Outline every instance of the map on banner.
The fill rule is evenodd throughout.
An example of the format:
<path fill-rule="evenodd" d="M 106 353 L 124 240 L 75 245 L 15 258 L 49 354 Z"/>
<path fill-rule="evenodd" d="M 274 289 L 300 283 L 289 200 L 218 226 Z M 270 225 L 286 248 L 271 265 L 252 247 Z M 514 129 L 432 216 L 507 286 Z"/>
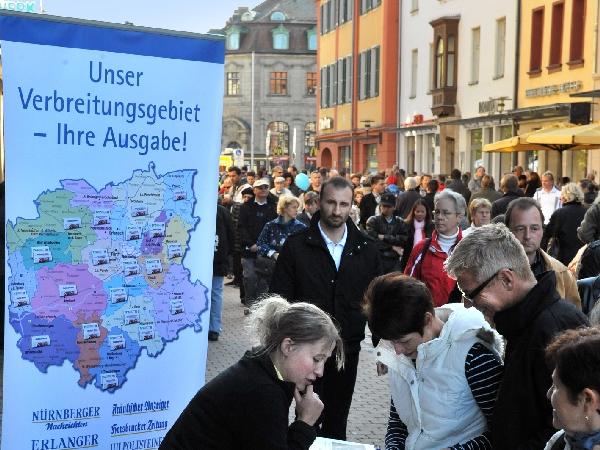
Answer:
<path fill-rule="evenodd" d="M 198 281 L 192 282 L 189 269 L 184 266 L 190 235 L 201 219 L 192 214 L 196 201 L 193 186 L 196 170 L 177 170 L 158 177 L 152 162 L 146 170 L 135 170 L 129 180 L 112 182 L 98 190 L 84 179 L 60 181 L 60 188 L 43 192 L 35 201 L 38 218 L 17 218 L 15 223 L 7 222 L 8 263 L 12 272 L 9 281 L 9 322 L 19 336 L 18 345 L 22 358 L 33 363 L 40 372 L 46 373 L 50 366 L 61 366 L 67 360 L 79 374 L 78 383 L 82 388 L 92 383 L 97 389 L 113 392 L 126 383 L 128 371 L 134 368 L 143 351 L 150 357 L 158 357 L 168 343 L 177 339 L 180 331 L 188 327 L 201 331 L 202 314 L 208 310 L 208 289 Z"/>

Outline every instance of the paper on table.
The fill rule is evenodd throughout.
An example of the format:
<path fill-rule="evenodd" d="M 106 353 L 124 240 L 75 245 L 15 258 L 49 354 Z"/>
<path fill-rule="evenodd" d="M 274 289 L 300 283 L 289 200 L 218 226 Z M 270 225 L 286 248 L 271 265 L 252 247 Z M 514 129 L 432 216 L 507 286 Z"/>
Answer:
<path fill-rule="evenodd" d="M 310 448 L 309 450 L 375 450 L 375 446 L 371 445 L 342 441 L 318 437 Z"/>

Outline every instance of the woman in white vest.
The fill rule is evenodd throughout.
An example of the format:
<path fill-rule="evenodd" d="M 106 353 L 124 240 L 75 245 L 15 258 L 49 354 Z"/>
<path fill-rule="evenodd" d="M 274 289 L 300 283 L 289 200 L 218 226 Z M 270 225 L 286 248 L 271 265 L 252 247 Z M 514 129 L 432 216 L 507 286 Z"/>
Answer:
<path fill-rule="evenodd" d="M 431 294 L 422 282 L 396 272 L 375 278 L 365 293 L 364 308 L 372 332 L 383 339 L 379 345 L 379 361 L 387 366 L 392 397 L 386 441 L 386 450 L 419 450 L 475 448 L 492 450 L 489 429 L 497 392 L 502 376 L 502 338 L 488 324 L 481 313 L 474 308 L 467 309 L 461 304 L 449 304 L 434 309 Z"/>

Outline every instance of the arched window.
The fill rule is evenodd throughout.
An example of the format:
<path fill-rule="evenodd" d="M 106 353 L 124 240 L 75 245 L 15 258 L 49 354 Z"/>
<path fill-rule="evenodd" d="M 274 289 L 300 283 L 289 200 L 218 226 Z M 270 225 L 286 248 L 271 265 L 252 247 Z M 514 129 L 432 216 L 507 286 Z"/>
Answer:
<path fill-rule="evenodd" d="M 315 157 L 316 155 L 315 136 L 316 138 L 316 122 L 307 122 L 305 126 L 304 133 L 304 155 L 311 157 Z"/>
<path fill-rule="evenodd" d="M 269 122 L 267 129 L 268 153 L 272 156 L 283 156 L 289 154 L 289 127 L 287 123 L 279 121 Z"/>
<path fill-rule="evenodd" d="M 276 28 L 272 30 L 273 44 L 273 48 L 276 50 L 285 50 L 289 49 L 289 32 L 282 24 Z"/>
<path fill-rule="evenodd" d="M 434 86 L 436 89 L 440 89 L 443 87 L 444 67 L 444 42 L 442 38 L 439 38 L 437 43 L 436 50 L 436 60 L 435 81 Z"/>
<path fill-rule="evenodd" d="M 285 21 L 286 19 L 286 17 L 284 13 L 279 11 L 276 11 L 271 14 L 270 19 L 272 21 Z"/>
<path fill-rule="evenodd" d="M 227 35 L 226 45 L 228 50 L 239 50 L 240 46 L 240 38 L 242 30 L 239 26 L 233 26 L 226 30 L 226 37 Z"/>

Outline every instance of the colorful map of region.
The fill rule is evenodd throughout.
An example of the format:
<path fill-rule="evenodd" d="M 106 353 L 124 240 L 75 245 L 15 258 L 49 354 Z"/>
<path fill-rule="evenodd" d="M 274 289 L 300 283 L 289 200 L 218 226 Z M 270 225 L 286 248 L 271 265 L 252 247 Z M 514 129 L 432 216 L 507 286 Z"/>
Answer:
<path fill-rule="evenodd" d="M 7 222 L 8 263 L 11 270 L 8 287 L 10 296 L 9 315 L 10 323 L 19 336 L 18 345 L 22 356 L 44 374 L 51 365 L 61 366 L 67 359 L 79 375 L 78 383 L 82 387 L 92 384 L 99 389 L 112 392 L 121 387 L 143 351 L 156 358 L 169 342 L 176 340 L 180 331 L 188 327 L 201 331 L 201 315 L 208 310 L 208 289 L 198 281 L 192 283 L 189 270 L 183 264 L 188 249 L 190 235 L 201 218 L 193 216 L 195 200 L 193 185 L 196 170 L 180 170 L 157 176 L 152 162 L 146 170 L 136 170 L 128 181 L 107 184 L 98 191 L 85 180 L 60 180 L 61 188 L 44 192 L 35 200 L 39 216 L 34 219 L 18 218 L 15 223 Z"/>

